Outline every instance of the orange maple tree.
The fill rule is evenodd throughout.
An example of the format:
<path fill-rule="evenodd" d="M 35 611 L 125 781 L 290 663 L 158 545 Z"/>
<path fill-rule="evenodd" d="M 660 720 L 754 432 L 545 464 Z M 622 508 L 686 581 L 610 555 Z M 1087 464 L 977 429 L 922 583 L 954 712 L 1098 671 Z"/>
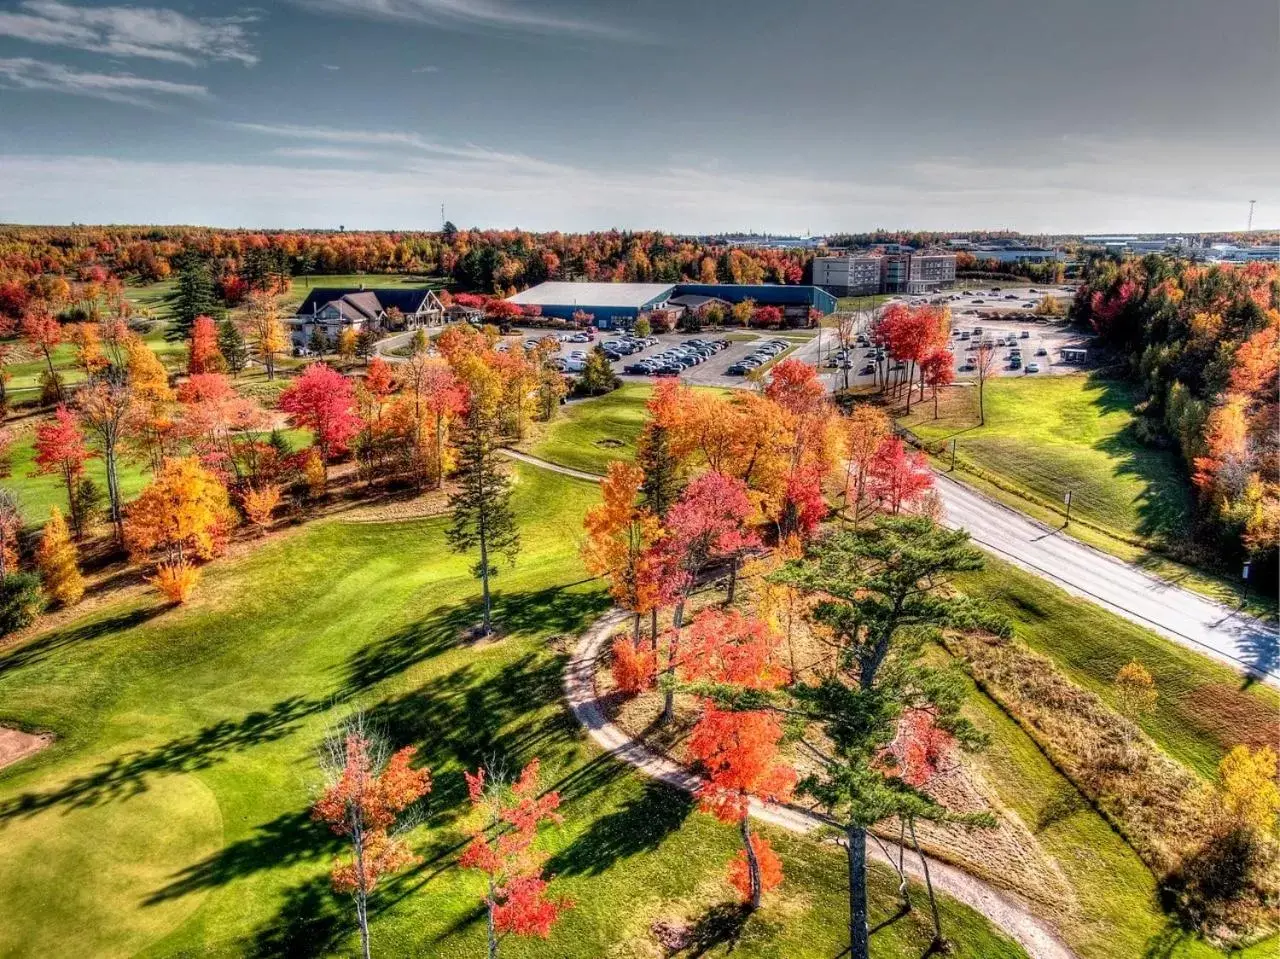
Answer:
<path fill-rule="evenodd" d="M 758 908 L 762 893 L 780 883 L 782 875 L 781 865 L 768 843 L 753 836 L 749 823 L 750 799 L 755 798 L 769 802 L 784 802 L 790 799 L 797 781 L 796 770 L 778 758 L 778 746 L 783 729 L 769 712 L 723 710 L 708 702 L 689 739 L 689 754 L 701 765 L 705 779 L 697 792 L 700 808 L 724 822 L 738 825 L 743 843 L 740 859 L 731 870 L 730 879 L 752 909 Z"/>
<path fill-rule="evenodd" d="M 188 361 L 188 374 L 199 374 L 220 373 L 226 371 L 226 362 L 219 348 L 217 328 L 212 318 L 205 315 L 195 317 L 192 327 Z"/>
<path fill-rule="evenodd" d="M 328 740 L 324 760 L 329 783 L 312 808 L 312 819 L 327 825 L 334 833 L 347 839 L 351 846 L 350 858 L 336 860 L 330 875 L 333 888 L 338 894 L 350 894 L 355 898 L 363 955 L 369 959 L 368 902 L 381 877 L 419 861 L 406 844 L 391 833 L 401 814 L 432 789 L 430 771 L 411 767 L 417 748 L 408 746 L 390 754 L 385 742 L 367 729 L 359 717 Z"/>
<path fill-rule="evenodd" d="M 582 548 L 584 563 L 591 574 L 609 577 L 611 595 L 618 606 L 633 613 L 633 642 L 639 647 L 641 617 L 656 609 L 661 599 L 660 583 L 653 550 L 662 530 L 657 517 L 638 503 L 638 494 L 645 475 L 639 467 L 622 461 L 610 462 L 602 488 L 602 502 L 587 512 L 584 522 L 587 537 Z"/>

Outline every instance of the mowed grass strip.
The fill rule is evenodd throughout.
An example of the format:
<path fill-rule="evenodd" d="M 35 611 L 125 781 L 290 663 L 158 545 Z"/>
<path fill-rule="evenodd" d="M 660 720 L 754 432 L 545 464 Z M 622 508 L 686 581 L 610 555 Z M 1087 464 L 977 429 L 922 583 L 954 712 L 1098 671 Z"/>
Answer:
<path fill-rule="evenodd" d="M 191 605 L 174 611 L 145 600 L 110 606 L 0 654 L 0 722 L 53 730 L 59 739 L 46 751 L 0 772 L 0 903 L 0 955 L 203 956 L 351 954 L 356 946 L 349 899 L 331 894 L 326 874 L 341 845 L 308 818 L 317 785 L 316 747 L 328 728 L 356 708 L 364 709 L 396 744 L 415 744 L 436 778 L 425 821 L 407 836 L 425 861 L 381 887 L 376 897 L 373 934 L 378 955 L 468 957 L 484 952 L 480 877 L 454 869 L 468 806 L 460 772 L 496 756 L 516 765 L 541 756 L 545 783 L 563 792 L 566 823 L 546 835 L 558 888 L 578 901 L 548 942 L 509 943 L 512 956 L 654 955 L 651 924 L 662 917 L 690 922 L 704 955 L 830 959 L 843 945 L 844 875 L 840 850 L 810 840 L 774 835 L 790 873 L 787 885 L 744 925 L 736 920 L 722 876 L 738 845 L 736 832 L 695 811 L 690 798 L 650 782 L 597 752 L 561 701 L 561 677 L 567 644 L 608 605 L 601 583 L 585 578 L 577 553 L 582 514 L 598 497 L 597 487 L 533 468 L 517 467 L 516 508 L 525 545 L 518 562 L 495 582 L 500 639 L 476 645 L 462 635 L 479 616 L 470 560 L 446 550 L 443 518 L 397 523 L 320 522 L 277 534 L 254 554 L 209 566 Z M 944 899 L 944 921 L 961 957 L 1016 957 L 1024 954 L 974 913 Z M 873 939 L 877 959 L 919 957 L 928 943 L 927 911 L 921 903 L 912 915 L 884 927 Z M 887 870 L 873 871 L 873 922 L 888 918 L 895 896 Z"/>

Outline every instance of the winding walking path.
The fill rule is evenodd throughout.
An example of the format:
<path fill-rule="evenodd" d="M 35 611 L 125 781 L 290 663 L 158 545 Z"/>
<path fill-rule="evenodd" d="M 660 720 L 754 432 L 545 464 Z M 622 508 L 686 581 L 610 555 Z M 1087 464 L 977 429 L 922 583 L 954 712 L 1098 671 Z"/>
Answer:
<path fill-rule="evenodd" d="M 700 779 L 683 767 L 632 738 L 607 718 L 596 691 L 595 677 L 598 660 L 613 631 L 626 620 L 626 614 L 616 610 L 595 623 L 577 645 L 565 670 L 563 692 L 574 714 L 599 746 L 611 755 L 634 766 L 644 774 L 690 793 L 696 789 Z M 977 911 L 1019 943 L 1033 959 L 1074 959 L 1075 955 L 1048 925 L 1009 895 L 955 867 L 929 857 L 930 877 L 935 888 Z M 752 799 L 749 809 L 753 818 L 792 832 L 808 834 L 827 825 L 817 816 L 794 807 L 762 803 Z M 898 855 L 896 844 L 868 839 L 868 857 L 893 866 L 890 855 Z M 914 857 L 907 857 L 904 869 L 912 879 L 923 881 L 923 869 Z M 597 479 L 580 471 L 568 471 L 566 475 Z"/>

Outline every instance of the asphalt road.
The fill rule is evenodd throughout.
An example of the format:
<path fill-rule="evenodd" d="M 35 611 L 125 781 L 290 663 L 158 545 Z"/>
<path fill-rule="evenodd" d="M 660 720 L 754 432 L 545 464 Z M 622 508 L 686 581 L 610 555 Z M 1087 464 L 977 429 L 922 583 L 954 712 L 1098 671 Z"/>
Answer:
<path fill-rule="evenodd" d="M 936 485 L 945 508 L 945 524 L 967 530 L 977 544 L 1079 596 L 1083 596 L 1129 620 L 1153 630 L 1181 644 L 1280 685 L 1280 637 L 1276 626 L 1266 624 L 1176 585 L 1151 577 L 1134 567 L 1080 543 L 1059 530 L 1044 526 L 940 473 Z"/>

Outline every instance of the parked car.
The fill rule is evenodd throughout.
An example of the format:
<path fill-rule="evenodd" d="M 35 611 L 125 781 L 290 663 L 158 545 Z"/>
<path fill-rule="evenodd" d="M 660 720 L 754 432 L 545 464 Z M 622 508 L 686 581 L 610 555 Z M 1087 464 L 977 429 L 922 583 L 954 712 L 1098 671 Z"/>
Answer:
<path fill-rule="evenodd" d="M 570 335 L 567 342 L 576 343 L 584 343 L 591 342 L 592 338 L 590 334 L 583 332 Z"/>
<path fill-rule="evenodd" d="M 1048 354 L 1047 350 L 1042 347 L 1036 350 L 1035 353 L 1036 356 L 1047 356 Z"/>
<path fill-rule="evenodd" d="M 652 364 L 646 361 L 641 361 L 636 363 L 630 364 L 623 368 L 623 372 L 632 375 L 650 375 L 654 372 L 655 368 Z"/>
<path fill-rule="evenodd" d="M 864 376 L 874 374 L 875 369 L 872 364 L 865 365 L 858 371 L 858 375 Z"/>
<path fill-rule="evenodd" d="M 1031 374 L 1040 372 L 1040 367 L 1038 363 L 1032 362 L 1026 366 L 1026 373 Z"/>

